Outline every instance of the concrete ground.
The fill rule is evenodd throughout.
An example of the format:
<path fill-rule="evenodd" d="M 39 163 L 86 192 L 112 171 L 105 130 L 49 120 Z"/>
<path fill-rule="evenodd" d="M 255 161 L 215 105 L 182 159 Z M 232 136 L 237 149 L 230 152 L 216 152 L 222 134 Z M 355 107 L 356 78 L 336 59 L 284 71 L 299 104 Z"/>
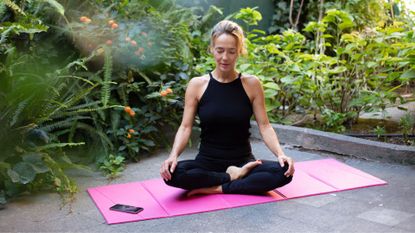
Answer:
<path fill-rule="evenodd" d="M 297 161 L 301 161 L 333 157 L 349 165 L 362 170 L 389 182 L 387 186 L 379 186 L 296 199 L 183 216 L 114 225 L 107 225 L 104 219 L 87 193 L 85 188 L 108 184 L 109 182 L 99 173 L 79 175 L 76 178 L 80 190 L 73 202 L 62 206 L 62 200 L 58 194 L 46 193 L 24 197 L 9 203 L 6 208 L 0 211 L 0 232 L 285 232 L 415 232 L 415 167 L 380 162 L 366 161 L 348 157 L 339 157 L 335 155 L 301 151 L 285 146 L 286 154 L 293 157 Z M 158 173 L 161 162 L 167 157 L 167 152 L 163 151 L 136 164 L 129 164 L 122 176 L 110 183 L 120 183 L 145 180 L 158 177 Z M 260 159 L 273 159 L 272 154 L 261 141 L 252 141 L 254 154 Z M 193 149 L 187 149 L 180 159 L 193 158 L 197 151 Z"/>

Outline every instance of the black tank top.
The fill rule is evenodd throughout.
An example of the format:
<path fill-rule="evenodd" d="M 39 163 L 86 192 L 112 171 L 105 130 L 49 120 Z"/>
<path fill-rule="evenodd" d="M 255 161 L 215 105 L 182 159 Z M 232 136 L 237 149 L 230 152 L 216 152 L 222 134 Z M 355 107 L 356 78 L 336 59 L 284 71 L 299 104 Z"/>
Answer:
<path fill-rule="evenodd" d="M 213 78 L 211 73 L 209 73 L 210 79 L 208 85 L 199 102 L 197 111 L 200 119 L 201 135 L 200 134 L 201 142 L 199 149 L 199 156 L 210 159 L 229 160 L 240 160 L 252 158 L 251 148 L 249 140 L 250 134 L 249 130 L 250 126 L 250 119 L 253 113 L 251 102 L 243 87 L 241 79 L 241 74 L 234 80 L 228 83 L 222 83 Z"/>

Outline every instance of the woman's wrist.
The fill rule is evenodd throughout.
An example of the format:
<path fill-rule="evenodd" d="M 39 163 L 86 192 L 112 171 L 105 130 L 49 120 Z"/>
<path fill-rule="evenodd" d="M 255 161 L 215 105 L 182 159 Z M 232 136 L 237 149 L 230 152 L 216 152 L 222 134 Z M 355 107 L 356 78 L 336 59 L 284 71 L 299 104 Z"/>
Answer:
<path fill-rule="evenodd" d="M 177 159 L 179 157 L 178 154 L 174 153 L 170 153 L 169 158 L 173 158 Z"/>

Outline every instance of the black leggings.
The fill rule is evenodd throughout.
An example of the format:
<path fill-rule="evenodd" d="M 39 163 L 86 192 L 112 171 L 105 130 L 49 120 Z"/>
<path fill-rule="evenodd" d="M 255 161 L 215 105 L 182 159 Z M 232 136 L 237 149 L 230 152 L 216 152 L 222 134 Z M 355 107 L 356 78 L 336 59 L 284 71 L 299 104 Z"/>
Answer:
<path fill-rule="evenodd" d="M 280 166 L 279 162 L 263 160 L 261 164 L 252 169 L 246 176 L 241 179 L 230 181 L 230 176 L 226 173 L 226 169 L 230 166 L 233 165 L 241 167 L 249 161 L 235 163 L 231 163 L 227 161 L 206 161 L 197 159 L 195 160 L 189 160 L 179 161 L 172 175 L 172 179 L 168 181 L 165 181 L 167 185 L 180 188 L 187 190 L 191 190 L 195 189 L 222 185 L 222 192 L 228 194 L 261 194 L 287 184 L 292 181 L 292 176 L 288 177 L 284 175 L 288 168 L 288 163 L 283 167 Z"/>

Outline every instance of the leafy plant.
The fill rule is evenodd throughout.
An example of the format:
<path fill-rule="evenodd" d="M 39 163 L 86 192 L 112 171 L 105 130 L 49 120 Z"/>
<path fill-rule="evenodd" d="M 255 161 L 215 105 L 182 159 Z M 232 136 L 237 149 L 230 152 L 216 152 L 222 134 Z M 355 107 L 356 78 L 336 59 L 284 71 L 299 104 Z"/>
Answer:
<path fill-rule="evenodd" d="M 115 156 L 111 154 L 100 164 L 100 169 L 105 173 L 107 177 L 112 178 L 112 179 L 120 175 L 123 170 L 124 170 L 125 162 L 125 157 L 121 156 Z"/>
<path fill-rule="evenodd" d="M 411 113 L 407 113 L 402 117 L 400 118 L 399 125 L 402 131 L 404 138 L 405 141 L 407 141 L 407 143 L 410 143 L 410 140 L 408 136 L 410 133 L 414 134 L 415 130 L 415 115 L 414 117 Z"/>
<path fill-rule="evenodd" d="M 380 138 L 383 137 L 385 135 L 386 131 L 384 127 L 377 125 L 373 130 L 375 134 L 376 134 L 378 139 L 382 139 Z"/>

